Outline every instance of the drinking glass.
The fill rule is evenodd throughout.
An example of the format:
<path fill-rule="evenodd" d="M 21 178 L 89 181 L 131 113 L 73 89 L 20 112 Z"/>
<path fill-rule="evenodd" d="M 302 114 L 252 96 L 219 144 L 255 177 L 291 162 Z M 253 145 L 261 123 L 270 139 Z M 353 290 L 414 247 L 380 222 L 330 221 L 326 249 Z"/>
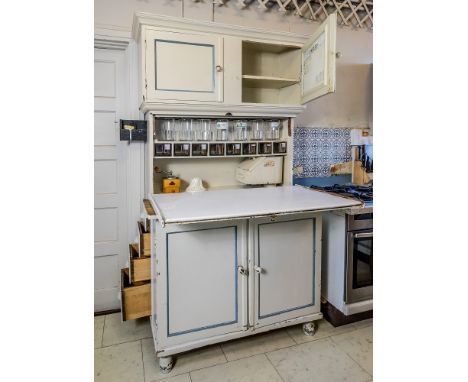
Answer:
<path fill-rule="evenodd" d="M 163 119 L 161 120 L 160 131 L 160 136 L 161 140 L 167 141 L 171 141 L 175 139 L 175 120 L 173 119 Z"/>
<path fill-rule="evenodd" d="M 182 118 L 178 120 L 178 140 L 183 141 L 187 141 L 191 140 L 191 120 L 186 118 Z"/>
<path fill-rule="evenodd" d="M 280 139 L 281 122 L 278 120 L 271 120 L 269 121 L 268 122 L 268 127 L 266 130 L 266 139 L 276 140 Z"/>
<path fill-rule="evenodd" d="M 192 128 L 191 136 L 191 140 L 199 140 L 199 136 L 201 129 L 201 120 L 199 119 L 192 119 L 191 122 L 191 130 Z"/>
<path fill-rule="evenodd" d="M 234 131 L 234 139 L 240 141 L 247 140 L 248 138 L 248 125 L 246 120 L 237 120 L 236 122 L 235 120 Z"/>
<path fill-rule="evenodd" d="M 222 120 L 217 120 L 216 123 L 216 127 L 215 131 L 216 135 L 215 139 L 219 141 L 224 141 L 228 140 L 229 128 L 229 122 L 226 118 Z"/>
<path fill-rule="evenodd" d="M 264 138 L 264 121 L 262 120 L 255 120 L 252 125 L 251 134 L 251 136 L 252 140 L 263 140 Z"/>
<path fill-rule="evenodd" d="M 207 119 L 201 119 L 200 121 L 200 125 L 197 136 L 197 140 L 207 141 L 212 140 L 211 120 Z"/>
<path fill-rule="evenodd" d="M 154 139 L 162 140 L 166 140 L 166 139 L 167 119 L 159 119 L 158 129 L 154 131 Z"/>

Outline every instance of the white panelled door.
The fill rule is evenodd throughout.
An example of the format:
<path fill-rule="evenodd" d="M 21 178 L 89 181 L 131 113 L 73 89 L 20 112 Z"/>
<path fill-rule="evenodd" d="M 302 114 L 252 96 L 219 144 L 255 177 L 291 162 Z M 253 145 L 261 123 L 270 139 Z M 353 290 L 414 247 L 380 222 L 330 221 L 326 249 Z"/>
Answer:
<path fill-rule="evenodd" d="M 125 52 L 102 49 L 95 49 L 94 65 L 95 69 L 94 108 L 94 237 L 95 311 L 100 311 L 119 308 L 120 304 L 118 299 L 120 267 L 125 264 L 126 254 L 128 243 L 126 231 L 126 176 L 124 156 L 124 144 L 119 141 L 119 121 L 125 109 L 125 98 L 128 91 L 126 87 L 128 82 L 125 64 Z"/>

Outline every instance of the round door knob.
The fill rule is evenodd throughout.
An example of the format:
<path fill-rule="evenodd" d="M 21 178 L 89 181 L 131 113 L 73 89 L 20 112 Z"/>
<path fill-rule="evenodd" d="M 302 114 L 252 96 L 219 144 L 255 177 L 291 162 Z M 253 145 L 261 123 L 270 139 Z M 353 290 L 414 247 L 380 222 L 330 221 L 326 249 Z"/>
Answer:
<path fill-rule="evenodd" d="M 223 69 L 224 68 L 220 65 L 216 65 L 216 70 L 217 72 L 221 72 Z"/>

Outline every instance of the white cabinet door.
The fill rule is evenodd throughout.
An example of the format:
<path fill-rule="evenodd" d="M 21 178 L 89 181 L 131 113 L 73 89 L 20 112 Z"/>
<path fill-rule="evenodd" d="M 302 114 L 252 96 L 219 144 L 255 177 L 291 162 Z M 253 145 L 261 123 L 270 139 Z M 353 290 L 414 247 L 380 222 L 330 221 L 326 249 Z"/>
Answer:
<path fill-rule="evenodd" d="M 157 299 L 156 314 L 158 318 L 158 343 L 163 347 L 172 346 L 218 335 L 240 331 L 247 329 L 247 277 L 238 273 L 238 266 L 247 267 L 246 221 L 226 222 L 178 225 L 167 225 L 163 228 L 156 222 L 156 254 L 157 264 L 156 287 Z"/>
<path fill-rule="evenodd" d="M 218 36 L 176 33 L 148 30 L 146 34 L 146 101 L 169 100 L 179 100 L 223 102 L 223 38 Z"/>
<path fill-rule="evenodd" d="M 289 319 L 301 317 L 320 312 L 320 274 L 321 264 L 320 260 L 321 226 L 321 217 L 314 214 L 302 214 L 302 215 L 252 219 L 250 227 L 251 245 L 250 253 L 253 255 L 250 262 L 251 288 L 250 322 L 257 327 L 273 324 Z"/>
<path fill-rule="evenodd" d="M 333 13 L 325 20 L 302 48 L 301 100 L 302 104 L 328 93 L 335 91 L 336 63 L 336 30 L 337 20 L 336 13 Z"/>

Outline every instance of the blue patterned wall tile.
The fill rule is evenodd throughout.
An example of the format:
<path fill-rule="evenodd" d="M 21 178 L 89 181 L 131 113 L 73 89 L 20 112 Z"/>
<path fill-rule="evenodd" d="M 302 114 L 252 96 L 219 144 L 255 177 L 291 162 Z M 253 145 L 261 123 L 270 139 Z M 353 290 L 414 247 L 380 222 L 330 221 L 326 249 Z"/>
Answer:
<path fill-rule="evenodd" d="M 301 178 L 310 177 L 326 177 L 330 176 L 330 167 L 332 164 L 344 162 L 351 160 L 351 140 L 349 128 L 312 128 L 296 127 L 294 133 L 294 144 L 293 163 L 294 167 L 299 166 L 303 166 L 303 173 L 296 176 Z"/>

